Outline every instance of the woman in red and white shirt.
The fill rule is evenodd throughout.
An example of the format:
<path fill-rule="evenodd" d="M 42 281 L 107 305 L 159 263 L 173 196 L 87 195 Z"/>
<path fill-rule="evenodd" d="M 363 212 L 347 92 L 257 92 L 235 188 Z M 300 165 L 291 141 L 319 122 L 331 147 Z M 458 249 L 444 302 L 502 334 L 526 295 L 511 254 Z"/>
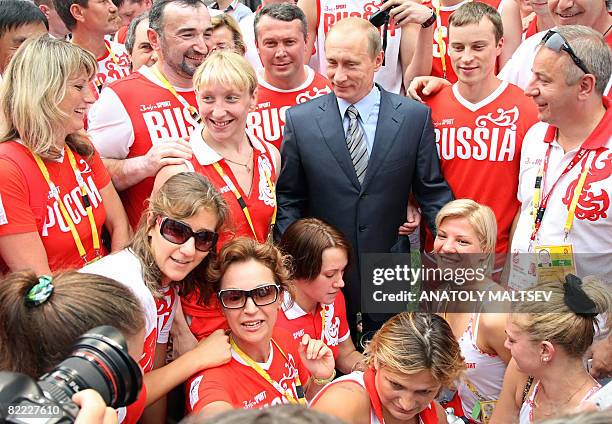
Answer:
<path fill-rule="evenodd" d="M 189 409 L 194 412 L 202 411 L 206 417 L 234 408 L 260 408 L 283 403 L 306 404 L 323 385 L 332 380 L 335 375 L 333 354 L 322 341 L 304 335 L 298 342 L 282 329 L 275 326 L 283 292 L 288 289 L 288 274 L 285 264 L 285 259 L 277 248 L 270 243 L 260 244 L 252 239 L 241 237 L 226 244 L 221 250 L 218 257 L 208 269 L 208 280 L 213 285 L 230 328 L 231 360 L 226 364 L 206 370 L 194 376 L 189 385 Z"/>
<path fill-rule="evenodd" d="M 322 340 L 333 352 L 337 368 L 345 374 L 350 373 L 354 367 L 363 357 L 356 349 L 351 339 L 346 314 L 346 304 L 341 290 L 344 286 L 343 275 L 349 259 L 350 245 L 342 233 L 328 224 L 316 218 L 304 218 L 296 221 L 286 229 L 279 244 L 279 248 L 292 258 L 292 284 L 294 288 L 293 297 L 286 293 L 276 326 L 286 329 L 296 340 L 307 334 L 313 338 Z"/>
<path fill-rule="evenodd" d="M 112 251 L 121 248 L 129 241 L 130 231 L 124 209 L 98 154 L 83 131 L 84 116 L 94 99 L 87 85 L 96 73 L 97 65 L 92 55 L 76 45 L 45 36 L 25 42 L 12 59 L 0 88 L 0 205 L 0 273 L 30 268 L 38 274 L 47 274 L 56 270 L 78 268 L 105 255 L 107 251 L 100 239 L 103 227 L 110 233 Z"/>
<path fill-rule="evenodd" d="M 386 322 L 375 334 L 365 351 L 366 370 L 354 372 L 337 379 L 323 388 L 311 402 L 311 407 L 339 418 L 350 424 L 382 424 L 386 421 L 405 424 L 447 424 L 446 414 L 440 405 L 434 400 L 441 388 L 447 386 L 459 377 L 465 368 L 458 345 L 448 324 L 440 316 L 424 313 L 411 313 L 405 312 L 395 316 Z"/>

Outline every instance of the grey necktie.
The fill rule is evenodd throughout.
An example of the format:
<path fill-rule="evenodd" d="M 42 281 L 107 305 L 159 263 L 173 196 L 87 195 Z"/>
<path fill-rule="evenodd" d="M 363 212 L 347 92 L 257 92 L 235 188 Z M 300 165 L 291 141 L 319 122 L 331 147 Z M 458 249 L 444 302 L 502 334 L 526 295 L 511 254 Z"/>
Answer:
<path fill-rule="evenodd" d="M 349 118 L 349 124 L 346 139 L 347 146 L 356 172 L 357 177 L 360 183 L 362 183 L 366 172 L 368 161 L 368 156 L 365 137 L 365 134 L 358 121 L 359 113 L 354 105 L 350 105 L 346 111 Z"/>

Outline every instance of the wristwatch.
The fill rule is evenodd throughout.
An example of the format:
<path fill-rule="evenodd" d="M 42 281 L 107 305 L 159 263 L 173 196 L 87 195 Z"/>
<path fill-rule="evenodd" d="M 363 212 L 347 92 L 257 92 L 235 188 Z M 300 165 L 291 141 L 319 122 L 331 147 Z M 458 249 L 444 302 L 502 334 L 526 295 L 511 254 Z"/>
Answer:
<path fill-rule="evenodd" d="M 434 10 L 432 10 L 432 16 L 422 23 L 421 26 L 424 29 L 429 27 L 436 22 L 437 16 Z"/>

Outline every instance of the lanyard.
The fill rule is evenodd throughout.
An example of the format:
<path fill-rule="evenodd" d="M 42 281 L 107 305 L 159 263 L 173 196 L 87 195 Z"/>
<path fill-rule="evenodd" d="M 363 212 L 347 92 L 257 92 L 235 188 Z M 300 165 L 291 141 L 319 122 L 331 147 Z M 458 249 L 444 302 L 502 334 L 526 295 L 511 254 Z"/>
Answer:
<path fill-rule="evenodd" d="M 269 374 L 256 362 L 239 348 L 232 337 L 230 337 L 230 343 L 232 348 L 247 364 L 270 384 L 283 397 L 287 399 L 289 403 L 306 405 L 306 401 L 301 382 L 299 378 L 299 374 L 296 374 L 294 380 L 296 387 L 296 391 L 298 395 L 298 399 L 296 400 L 292 393 L 290 388 L 285 390 L 277 381 L 273 380 Z M 284 352 L 276 342 L 274 339 L 271 339 L 272 345 L 276 347 L 287 363 L 288 359 Z"/>
<path fill-rule="evenodd" d="M 442 32 L 442 27 L 440 11 L 441 5 L 441 0 L 437 0 L 436 11 L 436 20 L 437 20 L 436 24 L 437 26 L 435 35 L 436 41 L 439 47 L 440 56 L 443 75 L 443 79 L 447 79 L 446 53 L 446 45 L 443 39 Z"/>
<path fill-rule="evenodd" d="M 150 68 L 153 73 L 160 81 L 169 92 L 181 103 L 184 108 L 188 109 L 192 117 L 197 123 L 201 123 L 201 118 L 197 109 L 193 105 L 189 104 L 185 98 L 180 94 L 176 90 L 158 68 L 156 64 Z"/>
<path fill-rule="evenodd" d="M 561 178 L 569 172 L 579 163 L 588 156 L 589 150 L 582 148 L 577 152 L 571 161 L 566 167 L 558 178 L 554 183 L 546 195 L 542 196 L 544 179 L 548 168 L 548 164 L 551 148 L 551 144 L 549 144 L 547 150 L 542 167 L 541 166 L 535 181 L 533 200 L 532 199 L 534 221 L 533 228 L 530 240 L 534 242 L 541 225 L 547 206 L 549 199 L 557 184 Z M 568 211 L 568 215 L 564 227 L 565 237 L 566 239 L 572 227 L 576 207 L 586 179 L 589 169 L 589 163 L 587 162 L 584 167 L 574 191 Z"/>
<path fill-rule="evenodd" d="M 219 162 L 214 162 L 213 166 L 216 171 L 230 189 L 234 195 L 243 212 L 255 239 L 257 239 L 257 235 L 246 203 L 238 190 L 219 164 Z M 272 227 L 275 225 L 277 209 L 275 190 L 271 180 L 270 176 L 266 170 L 262 169 L 267 181 L 268 186 L 274 199 L 275 206 L 270 225 Z"/>
<path fill-rule="evenodd" d="M 104 44 L 106 49 L 110 56 L 112 61 L 117 65 L 119 65 L 119 61 L 109 44 L 105 41 Z M 96 76 L 94 79 L 94 84 L 99 94 L 102 90 L 104 86 L 102 81 L 101 81 L 99 77 Z"/>
<path fill-rule="evenodd" d="M 62 215 L 70 230 L 81 258 L 87 263 L 87 254 L 75 225 L 59 196 L 59 190 L 55 184 L 51 181 L 47 167 L 39 156 L 33 153 L 33 156 L 43 176 L 49 187 L 51 192 L 59 207 Z M 77 166 L 75 158 L 70 148 L 66 146 L 65 151 L 68 158 L 81 192 L 81 199 L 86 210 L 92 234 L 95 256 L 94 261 L 100 256 L 100 241 L 90 199 L 86 189 L 85 183 Z"/>
<path fill-rule="evenodd" d="M 112 49 L 109 44 L 105 41 L 105 46 L 107 51 L 111 57 L 111 59 L 114 63 L 118 65 L 119 64 L 119 60 L 118 59 L 112 50 Z"/>
<path fill-rule="evenodd" d="M 324 337 L 326 325 L 326 313 L 324 305 L 321 305 L 321 309 L 320 314 L 322 319 L 321 336 L 321 340 L 324 341 Z"/>

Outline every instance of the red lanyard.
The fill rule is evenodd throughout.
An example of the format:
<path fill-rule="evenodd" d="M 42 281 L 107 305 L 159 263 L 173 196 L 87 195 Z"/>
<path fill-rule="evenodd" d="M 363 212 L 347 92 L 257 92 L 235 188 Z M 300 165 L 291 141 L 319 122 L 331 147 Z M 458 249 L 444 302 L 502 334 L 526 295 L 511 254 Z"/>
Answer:
<path fill-rule="evenodd" d="M 590 150 L 582 148 L 577 152 L 571 161 L 553 184 L 547 194 L 540 198 L 544 190 L 544 182 L 546 173 L 548 169 L 548 164 L 551 148 L 551 144 L 549 144 L 546 153 L 543 164 L 539 171 L 535 181 L 533 201 L 534 221 L 533 230 L 530 238 L 533 243 L 539 230 L 551 195 L 560 179 L 568 173 L 579 163 L 585 158 Z M 584 179 L 588 170 L 587 165 L 582 173 L 581 182 L 575 189 L 579 194 L 582 190 L 584 183 Z M 569 214 L 573 215 L 574 208 L 570 207 Z M 565 227 L 567 233 L 571 227 L 571 223 L 569 228 Z M 574 198 L 577 201 L 576 195 Z"/>

